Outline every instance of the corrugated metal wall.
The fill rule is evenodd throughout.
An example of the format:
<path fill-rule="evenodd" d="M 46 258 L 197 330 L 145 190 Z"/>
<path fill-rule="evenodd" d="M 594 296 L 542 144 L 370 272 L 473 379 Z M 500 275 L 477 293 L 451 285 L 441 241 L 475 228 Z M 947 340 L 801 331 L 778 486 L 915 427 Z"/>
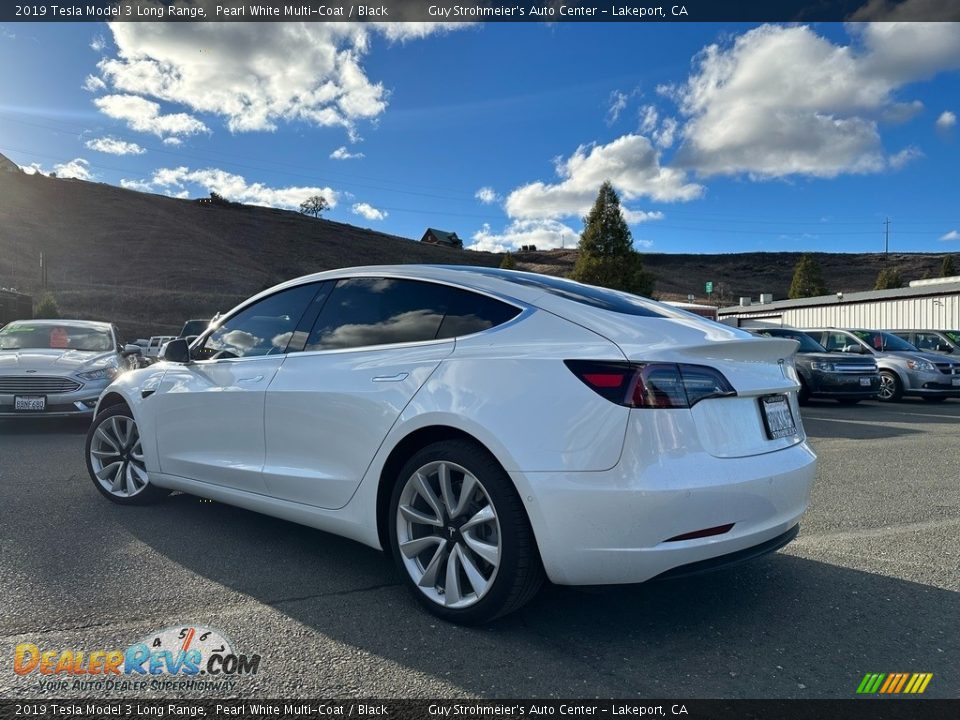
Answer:
<path fill-rule="evenodd" d="M 720 316 L 756 319 L 767 318 L 770 323 L 773 315 L 782 317 L 782 324 L 797 327 L 857 327 L 873 329 L 960 329 L 960 294 L 866 302 L 847 302 L 803 308 L 784 308 L 776 310 L 770 307 L 754 306 L 732 315 Z"/>

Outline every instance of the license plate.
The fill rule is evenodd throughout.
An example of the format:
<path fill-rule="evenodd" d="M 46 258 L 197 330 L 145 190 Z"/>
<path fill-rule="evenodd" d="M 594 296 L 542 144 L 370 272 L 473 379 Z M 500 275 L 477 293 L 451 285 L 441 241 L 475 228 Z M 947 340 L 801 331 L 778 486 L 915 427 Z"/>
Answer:
<path fill-rule="evenodd" d="M 15 411 L 45 411 L 46 401 L 46 396 L 15 396 L 14 403 L 14 407 Z"/>
<path fill-rule="evenodd" d="M 953 378 L 952 381 L 952 385 L 955 387 L 960 387 L 960 378 Z"/>
<path fill-rule="evenodd" d="M 797 434 L 796 424 L 786 395 L 770 395 L 760 399 L 761 410 L 765 428 L 769 439 L 779 439 L 792 436 Z"/>
<path fill-rule="evenodd" d="M 866 377 L 862 377 L 859 379 L 860 385 L 861 386 L 866 387 L 870 387 L 871 385 L 871 379 Z"/>

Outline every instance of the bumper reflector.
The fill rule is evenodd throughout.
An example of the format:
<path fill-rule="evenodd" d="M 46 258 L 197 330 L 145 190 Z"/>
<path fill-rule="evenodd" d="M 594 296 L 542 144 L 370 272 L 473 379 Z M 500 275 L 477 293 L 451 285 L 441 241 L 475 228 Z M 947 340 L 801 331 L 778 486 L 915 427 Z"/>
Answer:
<path fill-rule="evenodd" d="M 702 538 L 725 534 L 734 527 L 734 523 L 723 525 L 682 534 L 670 538 L 663 542 L 675 542 Z"/>

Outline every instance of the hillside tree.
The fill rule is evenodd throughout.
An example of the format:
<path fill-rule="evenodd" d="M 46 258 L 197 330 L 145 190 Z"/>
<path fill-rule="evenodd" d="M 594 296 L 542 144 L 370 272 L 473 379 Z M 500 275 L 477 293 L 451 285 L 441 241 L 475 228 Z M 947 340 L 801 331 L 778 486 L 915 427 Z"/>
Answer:
<path fill-rule="evenodd" d="M 329 203 L 326 198 L 321 195 L 314 195 L 300 204 L 300 213 L 317 218 L 330 207 Z"/>
<path fill-rule="evenodd" d="M 53 294 L 47 292 L 39 301 L 34 310 L 34 319 L 59 319 L 61 316 L 57 301 Z"/>
<path fill-rule="evenodd" d="M 944 256 L 941 268 L 940 277 L 951 277 L 957 275 L 955 264 L 952 255 L 948 254 Z"/>
<path fill-rule="evenodd" d="M 826 295 L 829 291 L 823 281 L 821 267 L 811 253 L 804 253 L 795 267 L 794 273 L 788 295 L 789 299 L 796 299 Z"/>
<path fill-rule="evenodd" d="M 653 291 L 655 280 L 652 274 L 645 270 L 641 254 L 633 249 L 632 235 L 622 215 L 619 198 L 609 181 L 605 181 L 600 187 L 596 201 L 584 221 L 584 229 L 580 237 L 578 258 L 570 277 L 576 281 L 650 297 Z"/>
<path fill-rule="evenodd" d="M 901 288 L 905 285 L 900 273 L 895 267 L 889 267 L 881 270 L 878 274 L 874 290 L 881 290 Z"/>
<path fill-rule="evenodd" d="M 516 268 L 516 261 L 512 253 L 508 251 L 504 255 L 502 259 L 499 267 L 502 269 L 507 269 L 511 270 Z"/>

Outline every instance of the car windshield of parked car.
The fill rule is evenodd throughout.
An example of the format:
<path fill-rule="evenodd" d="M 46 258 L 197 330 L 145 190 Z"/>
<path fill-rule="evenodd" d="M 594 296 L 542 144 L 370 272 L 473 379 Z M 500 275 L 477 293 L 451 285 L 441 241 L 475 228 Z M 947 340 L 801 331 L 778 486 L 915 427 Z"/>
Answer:
<path fill-rule="evenodd" d="M 798 352 L 809 353 L 823 353 L 827 352 L 825 348 L 809 336 L 802 332 L 794 332 L 778 331 L 774 332 L 768 331 L 762 331 L 758 333 L 765 337 L 784 338 L 795 340 L 799 342 L 800 346 Z"/>
<path fill-rule="evenodd" d="M 863 341 L 871 348 L 876 351 L 899 352 L 916 352 L 917 348 L 910 343 L 890 333 L 883 332 L 863 331 L 854 331 L 853 334 Z"/>
<path fill-rule="evenodd" d="M 950 341 L 956 345 L 960 345 L 960 331 L 944 331 L 943 333 Z"/>
<path fill-rule="evenodd" d="M 107 330 L 65 323 L 61 324 L 43 324 L 16 322 L 8 325 L 0 331 L 0 350 L 41 349 L 56 349 L 95 352 L 106 352 L 114 348 L 112 334 Z"/>

